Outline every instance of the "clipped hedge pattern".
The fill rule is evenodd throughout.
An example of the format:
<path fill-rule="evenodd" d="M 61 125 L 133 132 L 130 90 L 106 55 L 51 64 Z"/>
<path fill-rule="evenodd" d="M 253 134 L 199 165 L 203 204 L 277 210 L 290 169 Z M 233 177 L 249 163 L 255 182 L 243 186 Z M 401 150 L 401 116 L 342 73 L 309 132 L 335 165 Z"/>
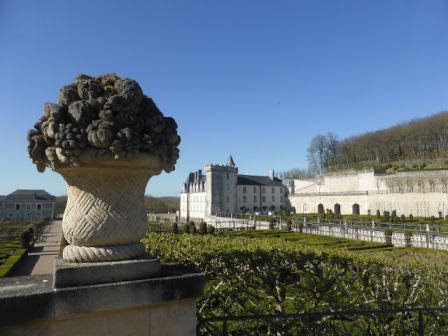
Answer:
<path fill-rule="evenodd" d="M 25 256 L 27 252 L 27 248 L 20 248 L 15 250 L 13 254 L 8 257 L 5 262 L 3 262 L 0 266 L 0 278 L 8 275 L 8 274 L 19 261 Z"/>
<path fill-rule="evenodd" d="M 259 314 L 384 309 L 411 307 L 434 307 L 447 305 L 448 296 L 447 269 L 443 262 L 427 264 L 417 259 L 399 261 L 395 258 L 373 256 L 333 250 L 318 246 L 303 246 L 293 242 L 262 238 L 251 239 L 242 237 L 147 234 L 143 240 L 150 254 L 155 255 L 164 263 L 178 263 L 192 267 L 205 274 L 207 279 L 205 294 L 197 303 L 198 319 L 217 316 Z M 316 335 L 320 334 L 337 335 L 413 335 L 417 324 L 417 316 L 391 315 L 385 314 L 380 316 L 343 317 L 330 319 L 324 317 L 305 320 L 281 320 L 266 322 L 243 322 L 229 326 L 229 334 L 292 335 Z M 431 315 L 425 319 L 425 335 L 448 333 L 448 317 Z M 216 325 L 209 325 L 201 332 L 212 335 L 217 334 Z"/>

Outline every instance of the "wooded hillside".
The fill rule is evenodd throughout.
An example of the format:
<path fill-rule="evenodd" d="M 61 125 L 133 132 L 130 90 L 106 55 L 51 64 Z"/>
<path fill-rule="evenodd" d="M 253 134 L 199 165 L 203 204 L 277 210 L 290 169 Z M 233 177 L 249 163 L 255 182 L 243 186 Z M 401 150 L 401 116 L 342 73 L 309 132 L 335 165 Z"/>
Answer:
<path fill-rule="evenodd" d="M 315 136 L 311 141 L 307 154 L 309 165 L 307 174 L 311 175 L 346 169 L 356 169 L 354 170 L 373 168 L 387 170 L 414 170 L 442 168 L 448 168 L 448 112 L 446 111 L 424 118 L 411 120 L 389 128 L 346 138 L 341 140 L 333 133 Z"/>

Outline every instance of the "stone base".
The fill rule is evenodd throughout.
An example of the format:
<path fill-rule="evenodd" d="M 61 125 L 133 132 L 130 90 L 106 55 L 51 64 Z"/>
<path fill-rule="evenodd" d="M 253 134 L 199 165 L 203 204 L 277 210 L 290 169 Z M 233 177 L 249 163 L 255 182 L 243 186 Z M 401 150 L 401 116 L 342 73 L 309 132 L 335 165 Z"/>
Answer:
<path fill-rule="evenodd" d="M 77 336 L 81 335 L 112 336 L 132 335 L 139 336 L 196 336 L 196 298 L 204 294 L 205 276 L 177 266 L 162 265 L 160 276 L 149 279 L 115 282 L 101 284 L 58 288 L 53 288 L 54 279 L 52 274 L 37 276 L 4 278 L 0 279 L 0 335 L 19 336 L 25 335 L 42 336 Z M 95 269 L 99 273 L 113 273 L 111 264 L 103 269 Z M 64 267 L 58 266 L 67 286 L 69 273 L 64 274 Z M 146 264 L 137 262 L 131 268 Z M 73 276 L 74 269 L 69 270 Z"/>
<path fill-rule="evenodd" d="M 80 263 L 68 262 L 61 258 L 55 258 L 54 279 L 54 288 L 59 288 L 94 285 L 103 284 L 154 278 L 160 276 L 161 266 L 160 261 L 147 255 L 138 259 L 132 260 L 110 262 L 92 263 Z"/>

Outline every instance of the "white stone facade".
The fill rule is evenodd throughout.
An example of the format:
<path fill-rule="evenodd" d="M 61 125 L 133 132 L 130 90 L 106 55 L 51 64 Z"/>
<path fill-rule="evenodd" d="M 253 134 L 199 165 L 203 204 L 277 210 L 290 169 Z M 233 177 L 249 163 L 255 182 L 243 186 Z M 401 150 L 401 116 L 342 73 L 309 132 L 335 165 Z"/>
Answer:
<path fill-rule="evenodd" d="M 440 213 L 443 217 L 448 214 L 448 198 L 447 194 L 448 176 L 448 170 L 409 172 L 402 172 L 390 175 L 374 170 L 366 170 L 352 173 L 327 175 L 311 180 L 303 181 L 294 179 L 294 193 L 289 194 L 290 205 L 295 208 L 297 213 L 318 213 L 319 209 L 330 210 L 336 213 L 347 214 L 375 214 L 378 209 L 381 214 L 385 211 L 397 210 L 397 215 L 430 216 L 439 217 Z"/>
<path fill-rule="evenodd" d="M 205 166 L 205 174 L 200 170 L 190 173 L 186 181 L 183 185 L 180 197 L 180 222 L 208 220 L 215 214 L 224 214 L 230 216 L 237 213 L 241 213 L 243 208 L 248 213 L 263 212 L 267 213 L 272 207 L 277 211 L 288 204 L 288 189 L 284 186 L 280 180 L 274 177 L 274 171 L 270 171 L 268 176 L 240 175 L 230 155 L 226 165 L 217 165 L 213 164 Z"/>

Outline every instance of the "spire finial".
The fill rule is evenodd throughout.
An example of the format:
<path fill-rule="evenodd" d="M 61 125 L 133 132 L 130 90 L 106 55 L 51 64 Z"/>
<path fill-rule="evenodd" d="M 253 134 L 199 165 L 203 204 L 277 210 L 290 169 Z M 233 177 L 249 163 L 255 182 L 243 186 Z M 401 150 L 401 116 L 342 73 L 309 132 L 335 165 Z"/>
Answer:
<path fill-rule="evenodd" d="M 227 161 L 227 164 L 226 165 L 231 167 L 235 167 L 235 164 L 233 160 L 232 155 L 229 155 L 229 157 Z"/>

